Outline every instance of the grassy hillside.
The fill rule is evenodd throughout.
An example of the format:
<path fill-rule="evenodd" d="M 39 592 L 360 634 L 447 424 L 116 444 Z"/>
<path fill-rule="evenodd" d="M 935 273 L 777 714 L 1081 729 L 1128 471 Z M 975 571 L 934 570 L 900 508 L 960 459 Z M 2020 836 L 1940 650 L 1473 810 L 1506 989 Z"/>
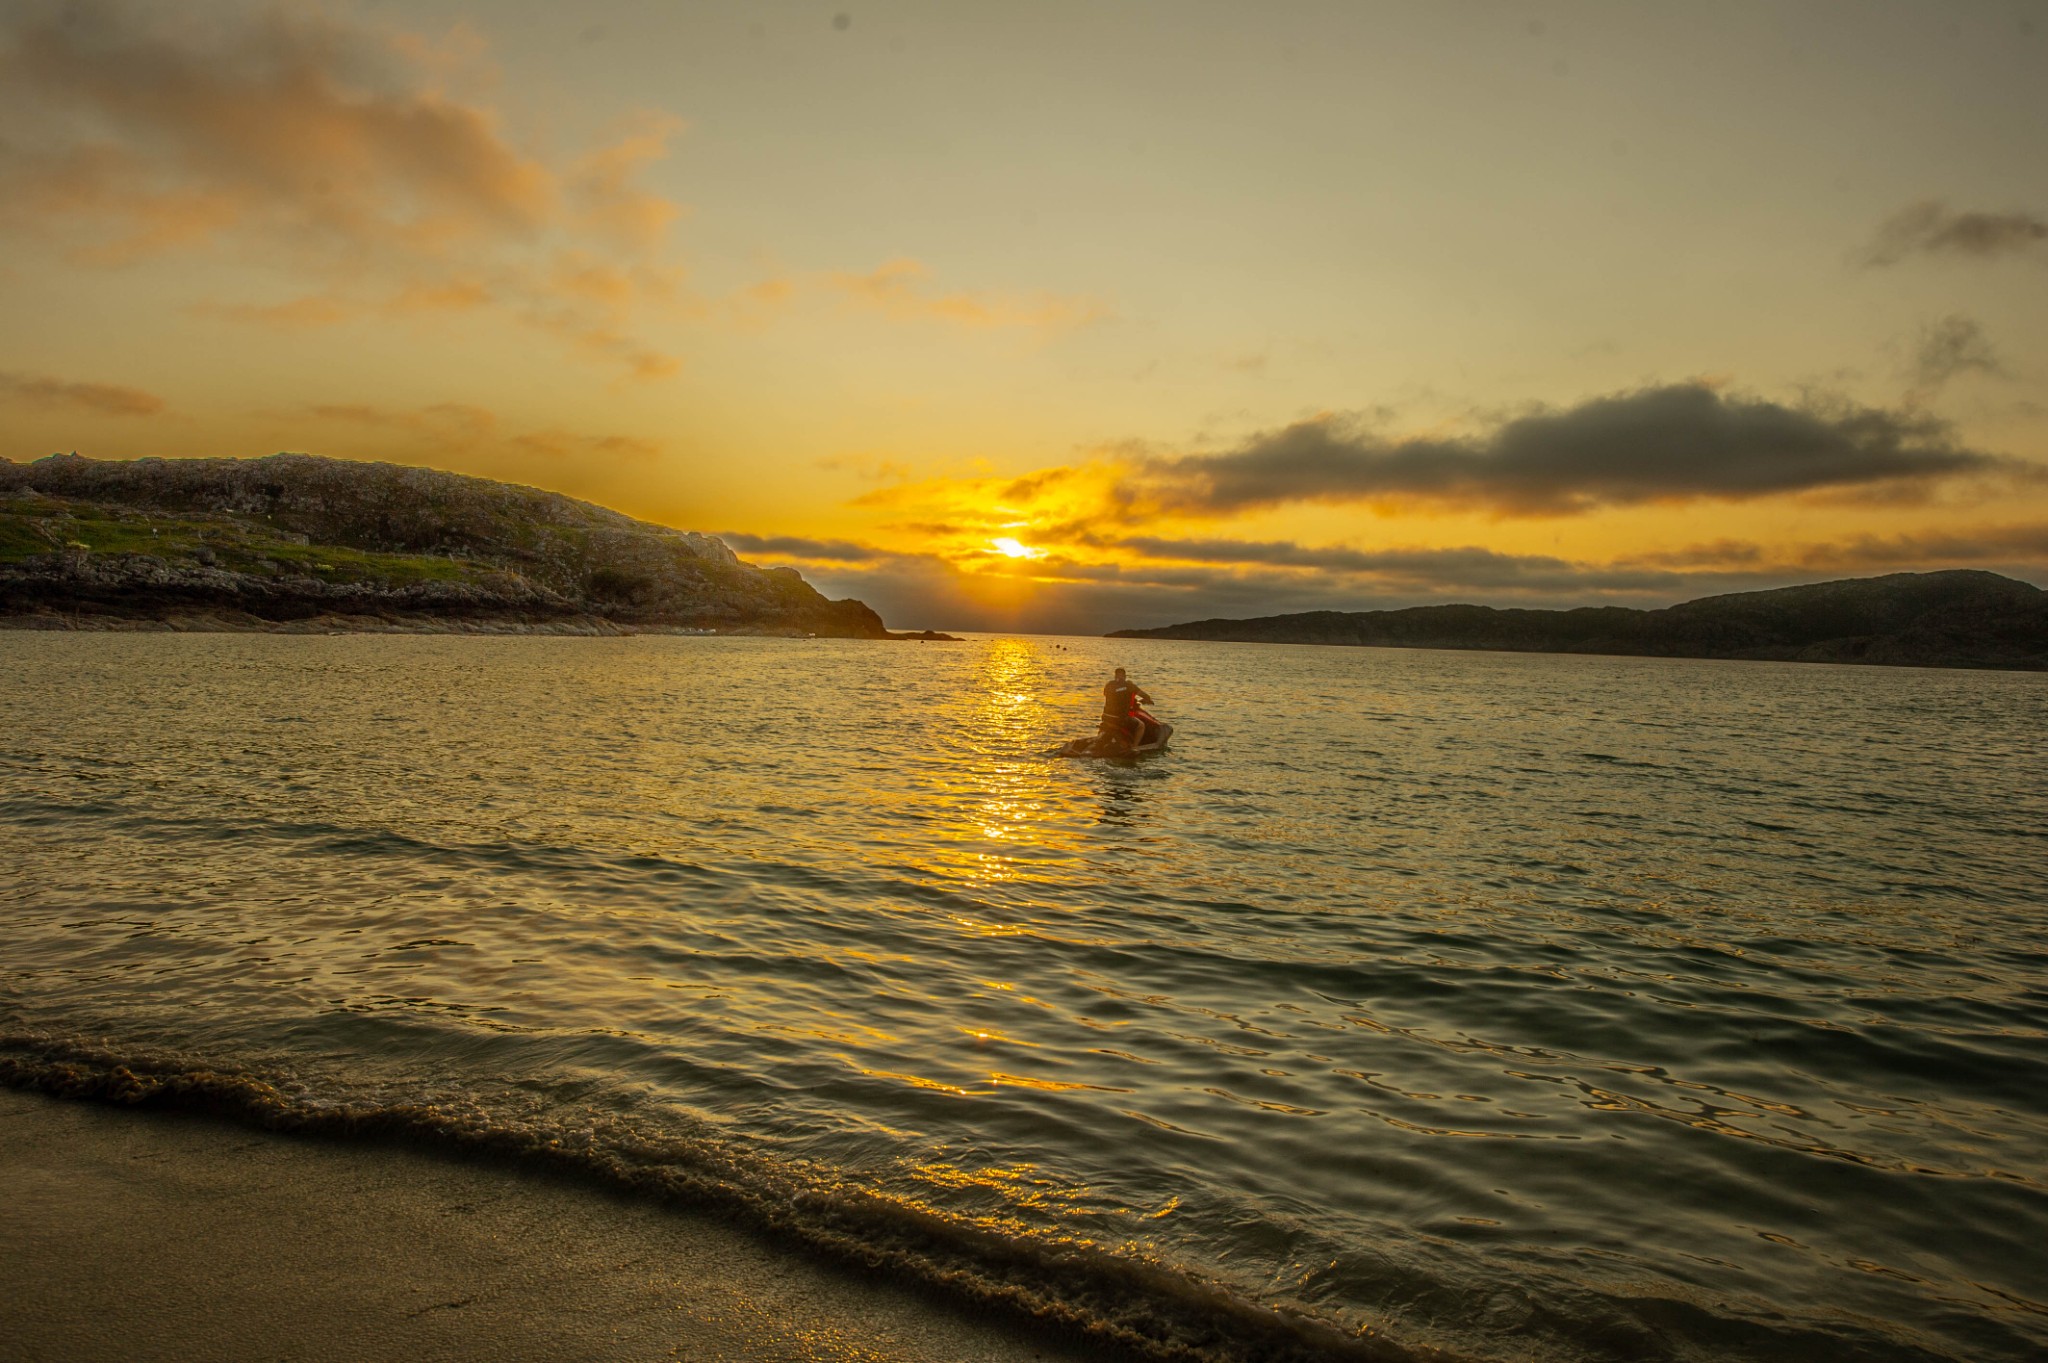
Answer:
<path fill-rule="evenodd" d="M 582 618 L 620 626 L 675 627 L 876 637 L 885 633 L 878 617 L 858 601 L 828 602 L 791 570 L 747 566 L 716 538 L 651 524 L 555 493 L 438 471 L 279 454 L 265 459 L 99 461 L 61 455 L 23 465 L 0 460 L 0 616 L 107 615 L 149 619 L 206 611 L 224 620 L 276 621 L 330 615 L 392 621 L 425 617 L 540 623 Z"/>

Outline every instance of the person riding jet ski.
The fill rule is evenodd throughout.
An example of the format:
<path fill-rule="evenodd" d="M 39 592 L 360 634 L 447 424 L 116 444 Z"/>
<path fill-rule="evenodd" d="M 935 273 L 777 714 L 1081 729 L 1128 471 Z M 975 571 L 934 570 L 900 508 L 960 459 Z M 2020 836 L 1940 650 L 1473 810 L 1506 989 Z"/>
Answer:
<path fill-rule="evenodd" d="M 1150 695 L 1127 678 L 1125 668 L 1117 667 L 1111 680 L 1103 686 L 1104 701 L 1102 727 L 1106 729 L 1113 727 L 1127 735 L 1132 746 L 1136 747 L 1143 740 L 1145 729 L 1144 721 L 1138 717 L 1138 706 L 1151 703 Z"/>
<path fill-rule="evenodd" d="M 1129 680 L 1123 668 L 1117 668 L 1113 679 L 1104 686 L 1104 707 L 1097 734 L 1093 738 L 1072 740 L 1050 751 L 1047 755 L 1067 757 L 1128 757 L 1164 749 L 1174 727 L 1145 712 L 1140 705 L 1152 703 L 1152 697 Z"/>

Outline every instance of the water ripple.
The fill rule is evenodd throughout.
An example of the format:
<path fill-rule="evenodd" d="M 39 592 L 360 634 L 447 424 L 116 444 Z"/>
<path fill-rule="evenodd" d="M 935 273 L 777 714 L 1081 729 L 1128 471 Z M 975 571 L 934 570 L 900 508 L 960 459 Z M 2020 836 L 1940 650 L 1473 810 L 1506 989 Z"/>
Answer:
<path fill-rule="evenodd" d="M 2023 1359 L 2048 1349 L 2048 1287 L 2035 1248 L 2048 1227 L 2048 969 L 2039 868 L 2048 690 L 2037 676 L 1615 659 L 1089 641 L 982 640 L 950 647 L 704 638 L 611 640 L 0 636 L 0 1009 L 14 1024 L 290 1075 L 314 1103 L 415 1102 L 574 1134 L 614 1120 L 754 1152 L 960 1224 L 1179 1265 L 1253 1299 L 1487 1358 Z M 1133 766 L 1061 763 L 1033 755 L 1083 729 L 1110 664 L 1129 665 L 1182 729 L 1176 752 Z"/>

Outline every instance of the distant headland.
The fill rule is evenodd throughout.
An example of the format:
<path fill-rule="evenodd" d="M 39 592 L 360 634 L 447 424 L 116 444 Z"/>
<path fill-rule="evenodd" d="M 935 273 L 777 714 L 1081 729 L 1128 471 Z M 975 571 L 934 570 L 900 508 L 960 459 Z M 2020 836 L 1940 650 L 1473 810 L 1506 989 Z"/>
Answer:
<path fill-rule="evenodd" d="M 876 613 L 858 600 L 827 600 L 790 568 L 754 568 L 715 537 L 654 525 L 580 500 L 528 487 L 414 467 L 281 453 L 267 458 L 103 461 L 63 454 L 24 464 L 0 459 L 0 627 L 586 633 L 709 632 L 880 639 L 946 636 L 890 634 Z"/>
<path fill-rule="evenodd" d="M 2048 671 L 2048 594 L 2027 583 L 1981 570 L 1896 574 L 1702 598 L 1660 610 L 1607 607 L 1549 610 L 1452 605 L 1360 612 L 1321 611 L 1236 620 L 1212 619 L 1158 628 L 1119 630 L 1107 637 L 1768 660 Z"/>

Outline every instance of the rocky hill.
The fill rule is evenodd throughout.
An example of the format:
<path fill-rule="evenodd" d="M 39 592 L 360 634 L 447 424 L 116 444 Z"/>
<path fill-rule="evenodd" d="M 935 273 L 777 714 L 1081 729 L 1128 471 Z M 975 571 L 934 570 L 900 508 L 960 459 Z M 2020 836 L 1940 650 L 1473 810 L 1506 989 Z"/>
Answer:
<path fill-rule="evenodd" d="M 1116 631 L 1112 637 L 1781 660 L 1952 667 L 2048 670 L 2048 594 L 2025 582 L 1982 571 L 1958 570 L 1918 574 L 1906 573 L 1704 598 L 1660 610 L 1609 607 L 1568 610 L 1499 609 L 1465 604 L 1363 612 L 1324 611 L 1237 620 L 1213 619 L 1154 629 Z"/>
<path fill-rule="evenodd" d="M 531 488 L 420 468 L 281 454 L 259 459 L 98 461 L 65 454 L 23 464 L 0 459 L 0 625 L 162 623 L 229 628 L 312 621 L 343 627 L 618 629 L 660 628 L 887 638 L 880 617 L 857 600 L 827 601 L 790 568 L 761 569 L 742 563 L 720 539 L 643 522 L 589 503 Z"/>

